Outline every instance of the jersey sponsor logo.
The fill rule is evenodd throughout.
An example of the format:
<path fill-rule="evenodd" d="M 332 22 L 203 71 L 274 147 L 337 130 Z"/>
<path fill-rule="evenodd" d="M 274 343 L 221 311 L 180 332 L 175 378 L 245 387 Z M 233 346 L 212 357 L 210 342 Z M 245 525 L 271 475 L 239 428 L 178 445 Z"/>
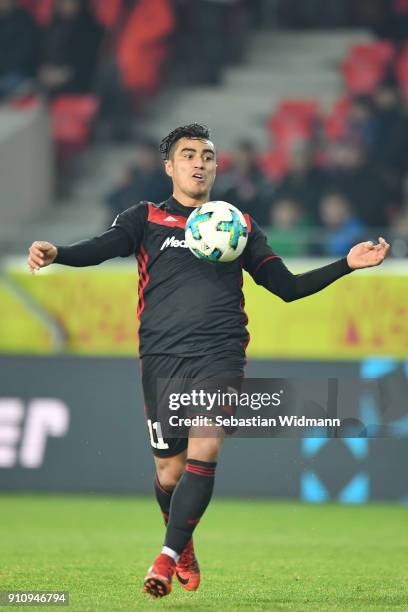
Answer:
<path fill-rule="evenodd" d="M 175 238 L 175 236 L 170 236 L 172 237 L 167 237 L 163 243 L 160 249 L 161 252 L 165 249 L 170 247 L 175 248 L 188 248 L 188 247 L 185 240 L 180 240 Z"/>

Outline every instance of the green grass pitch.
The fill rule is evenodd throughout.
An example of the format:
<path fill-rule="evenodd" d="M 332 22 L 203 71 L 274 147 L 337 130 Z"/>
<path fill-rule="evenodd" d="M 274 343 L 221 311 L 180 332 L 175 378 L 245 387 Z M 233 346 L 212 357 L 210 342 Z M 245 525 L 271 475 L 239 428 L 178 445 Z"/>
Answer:
<path fill-rule="evenodd" d="M 171 596 L 154 602 L 141 592 L 143 579 L 147 569 L 161 547 L 164 530 L 158 509 L 152 499 L 130 497 L 0 495 L 0 590 L 69 590 L 71 606 L 62 609 L 77 611 L 153 610 L 166 609 L 191 610 L 408 610 L 408 567 L 407 563 L 408 523 L 407 508 L 389 505 L 343 506 L 332 504 L 315 506 L 295 503 L 249 500 L 214 500 L 196 531 L 196 547 L 202 571 L 202 584 L 196 593 L 185 593 L 176 580 Z M 38 606 L 30 610 L 44 610 Z"/>

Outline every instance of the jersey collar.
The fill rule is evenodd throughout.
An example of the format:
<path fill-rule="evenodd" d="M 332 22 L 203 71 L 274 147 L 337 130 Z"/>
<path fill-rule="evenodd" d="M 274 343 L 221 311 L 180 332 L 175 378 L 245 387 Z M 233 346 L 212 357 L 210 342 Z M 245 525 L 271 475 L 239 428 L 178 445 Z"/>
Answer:
<path fill-rule="evenodd" d="M 185 206 L 180 203 L 172 196 L 166 201 L 166 209 L 179 215 L 183 216 L 188 217 L 191 213 L 197 207 L 191 207 Z"/>

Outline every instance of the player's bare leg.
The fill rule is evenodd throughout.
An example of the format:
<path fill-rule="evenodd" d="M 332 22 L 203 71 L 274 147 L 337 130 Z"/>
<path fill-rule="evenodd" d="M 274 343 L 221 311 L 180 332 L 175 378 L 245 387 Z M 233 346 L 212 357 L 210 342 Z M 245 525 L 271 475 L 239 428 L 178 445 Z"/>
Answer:
<path fill-rule="evenodd" d="M 187 454 L 187 450 L 177 455 L 170 457 L 160 458 L 162 457 L 154 457 L 156 469 L 156 482 L 160 485 L 161 489 L 168 493 L 170 496 L 176 486 L 184 471 Z M 158 499 L 160 506 L 163 512 L 163 507 Z M 167 525 L 168 517 L 164 517 Z"/>
<path fill-rule="evenodd" d="M 194 428 L 190 433 L 185 470 L 178 483 L 171 498 L 169 519 L 165 542 L 162 552 L 156 559 L 145 578 L 145 591 L 156 598 L 168 595 L 171 591 L 172 578 L 175 572 L 179 581 L 186 590 L 197 590 L 200 580 L 200 570 L 194 551 L 192 540 L 192 534 L 201 517 L 205 512 L 212 495 L 215 473 L 216 463 L 224 438 L 224 431 L 220 428 L 213 427 L 209 430 Z M 170 480 L 171 468 L 172 462 L 166 470 Z M 210 430 L 212 437 L 205 437 Z"/>
<path fill-rule="evenodd" d="M 223 444 L 225 435 L 223 428 L 216 426 L 213 427 L 192 427 L 190 431 L 187 454 L 188 457 L 193 459 L 211 462 L 216 462 Z"/>

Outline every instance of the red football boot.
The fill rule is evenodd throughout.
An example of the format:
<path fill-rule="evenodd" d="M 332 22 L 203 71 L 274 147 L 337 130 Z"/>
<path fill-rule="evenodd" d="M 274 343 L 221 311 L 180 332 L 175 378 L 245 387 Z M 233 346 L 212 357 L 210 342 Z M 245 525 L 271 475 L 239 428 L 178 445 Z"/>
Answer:
<path fill-rule="evenodd" d="M 177 578 L 185 590 L 194 591 L 198 589 L 200 582 L 200 568 L 194 551 L 193 540 L 191 538 L 183 551 L 177 564 L 175 570 Z"/>
<path fill-rule="evenodd" d="M 153 564 L 149 569 L 144 581 L 144 592 L 149 594 L 154 598 L 160 598 L 170 594 L 171 590 L 171 584 L 176 565 L 174 560 L 169 556 L 162 553 L 156 559 Z"/>

